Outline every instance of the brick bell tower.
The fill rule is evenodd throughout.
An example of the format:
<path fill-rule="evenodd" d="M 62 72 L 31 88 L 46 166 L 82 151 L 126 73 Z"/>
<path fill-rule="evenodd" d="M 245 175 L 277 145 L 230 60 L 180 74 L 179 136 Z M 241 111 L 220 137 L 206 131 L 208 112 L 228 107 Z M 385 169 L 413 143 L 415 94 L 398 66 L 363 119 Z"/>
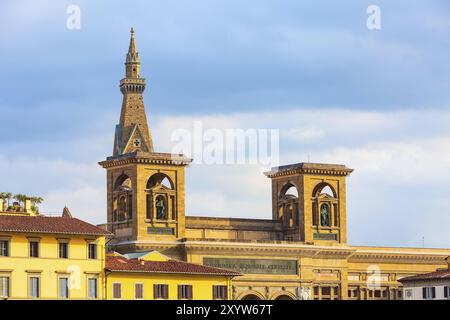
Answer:
<path fill-rule="evenodd" d="M 272 180 L 272 215 L 274 220 L 281 221 L 283 228 L 281 239 L 289 241 L 301 241 L 309 244 L 332 245 L 347 244 L 346 221 L 346 178 L 353 170 L 348 168 L 344 165 L 308 163 L 299 163 L 274 168 L 269 172 L 264 173 Z"/>
<path fill-rule="evenodd" d="M 166 153 L 156 153 L 153 149 L 153 143 L 148 124 L 144 106 L 143 93 L 146 86 L 146 80 L 140 76 L 140 59 L 135 42 L 134 31 L 132 28 L 130 42 L 125 62 L 125 78 L 120 81 L 120 89 L 123 95 L 123 99 L 119 123 L 116 127 L 115 131 L 113 155 L 98 163 L 107 171 L 107 227 L 115 236 L 111 244 L 117 251 L 125 251 L 145 249 L 137 246 L 137 242 L 143 243 L 147 240 L 175 240 L 184 237 L 185 229 L 185 213 L 184 168 L 192 161 L 182 155 Z"/>

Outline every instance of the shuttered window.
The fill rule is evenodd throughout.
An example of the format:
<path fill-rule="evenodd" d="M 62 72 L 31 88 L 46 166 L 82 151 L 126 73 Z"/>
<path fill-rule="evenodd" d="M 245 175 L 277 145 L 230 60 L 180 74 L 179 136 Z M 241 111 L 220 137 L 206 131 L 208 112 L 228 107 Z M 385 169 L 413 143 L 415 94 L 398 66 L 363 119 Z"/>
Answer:
<path fill-rule="evenodd" d="M 154 284 L 154 299 L 168 299 L 168 285 L 166 284 Z"/>
<path fill-rule="evenodd" d="M 97 259 L 97 245 L 94 243 L 88 243 L 88 259 Z"/>
<path fill-rule="evenodd" d="M 32 257 L 39 257 L 39 241 L 30 241 L 29 244 L 29 256 Z"/>
<path fill-rule="evenodd" d="M 192 285 L 178 285 L 178 299 L 193 299 L 193 294 Z"/>
<path fill-rule="evenodd" d="M 141 283 L 136 283 L 135 286 L 135 299 L 138 300 L 142 300 L 143 298 L 143 284 Z"/>
<path fill-rule="evenodd" d="M 113 299 L 121 299 L 122 297 L 121 283 L 113 283 Z"/>
<path fill-rule="evenodd" d="M 227 300 L 227 286 L 219 285 L 214 285 L 213 288 L 213 299 Z"/>
<path fill-rule="evenodd" d="M 9 241 L 7 240 L 0 240 L 0 256 L 9 256 Z"/>
<path fill-rule="evenodd" d="M 10 278 L 7 276 L 0 276 L 0 298 L 8 298 L 9 296 L 9 286 Z"/>
<path fill-rule="evenodd" d="M 93 299 L 97 299 L 98 296 L 97 291 L 97 278 L 89 278 L 88 281 L 88 298 Z"/>
<path fill-rule="evenodd" d="M 64 299 L 68 299 L 69 297 L 69 279 L 66 277 L 63 277 L 59 278 L 59 298 Z"/>
<path fill-rule="evenodd" d="M 68 246 L 69 246 L 68 242 L 66 242 L 60 241 L 58 245 L 58 252 L 59 258 L 66 259 L 68 258 Z"/>
<path fill-rule="evenodd" d="M 434 287 L 424 287 L 423 290 L 423 299 L 435 299 L 436 297 L 436 288 Z"/>
<path fill-rule="evenodd" d="M 29 297 L 32 298 L 39 298 L 40 296 L 40 278 L 36 276 L 34 276 L 29 278 Z"/>

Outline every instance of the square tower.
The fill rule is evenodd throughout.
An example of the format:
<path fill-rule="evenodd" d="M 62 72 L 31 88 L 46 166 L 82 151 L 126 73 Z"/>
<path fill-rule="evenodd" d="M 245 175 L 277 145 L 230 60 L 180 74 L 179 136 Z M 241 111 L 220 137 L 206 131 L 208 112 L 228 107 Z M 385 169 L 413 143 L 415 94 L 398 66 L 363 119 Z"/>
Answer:
<path fill-rule="evenodd" d="M 272 181 L 272 215 L 274 220 L 281 221 L 283 226 L 282 239 L 290 241 L 299 241 L 311 244 L 334 245 L 347 243 L 346 224 L 346 178 L 353 170 L 348 168 L 344 165 L 308 163 L 300 163 L 273 168 L 270 172 L 265 173 Z"/>
<path fill-rule="evenodd" d="M 147 120 L 144 104 L 143 93 L 146 86 L 146 80 L 140 76 L 140 57 L 136 47 L 133 28 L 132 28 L 129 48 L 125 62 L 125 78 L 120 81 L 120 89 L 123 95 L 123 99 L 119 123 L 116 127 L 114 141 L 113 156 L 99 163 L 107 172 L 107 229 L 115 235 L 114 240 L 110 243 L 112 246 L 125 244 L 131 250 L 139 250 L 137 243 L 149 240 L 173 241 L 185 237 L 185 190 L 184 169 L 192 160 L 178 154 L 162 153 L 154 152 L 152 138 Z"/>

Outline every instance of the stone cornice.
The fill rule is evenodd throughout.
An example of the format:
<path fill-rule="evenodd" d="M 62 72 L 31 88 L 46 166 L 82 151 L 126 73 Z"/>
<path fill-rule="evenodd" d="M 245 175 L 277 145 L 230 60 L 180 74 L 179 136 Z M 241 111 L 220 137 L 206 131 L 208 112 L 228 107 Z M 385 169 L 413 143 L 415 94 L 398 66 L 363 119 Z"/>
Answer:
<path fill-rule="evenodd" d="M 413 263 L 418 264 L 443 264 L 445 257 L 449 255 L 450 250 L 441 250 L 434 252 L 429 252 L 425 249 L 421 249 L 420 252 L 406 251 L 405 248 L 380 248 L 374 247 L 372 251 L 368 246 L 363 250 L 349 246 L 321 246 L 298 243 L 283 242 L 242 242 L 208 241 L 197 239 L 184 239 L 180 241 L 129 241 L 116 243 L 115 246 L 132 246 L 145 248 L 147 246 L 157 249 L 167 249 L 169 248 L 186 251 L 188 253 L 216 255 L 238 255 L 284 257 L 305 257 L 325 259 L 347 259 L 348 262 L 361 263 L 402 263 L 409 264 Z"/>
<path fill-rule="evenodd" d="M 189 165 L 193 160 L 182 155 L 166 153 L 143 152 L 137 151 L 130 153 L 126 154 L 116 157 L 109 157 L 104 161 L 98 162 L 103 168 L 107 168 L 112 167 L 130 164 L 158 164 L 167 165 L 184 166 Z"/>
<path fill-rule="evenodd" d="M 288 165 L 272 168 L 272 170 L 268 172 L 265 172 L 265 175 L 270 178 L 278 177 L 283 176 L 288 176 L 298 174 L 318 174 L 323 175 L 342 176 L 346 176 L 350 174 L 354 170 L 348 168 L 344 165 L 330 164 L 304 163 L 298 163 L 296 164 Z"/>

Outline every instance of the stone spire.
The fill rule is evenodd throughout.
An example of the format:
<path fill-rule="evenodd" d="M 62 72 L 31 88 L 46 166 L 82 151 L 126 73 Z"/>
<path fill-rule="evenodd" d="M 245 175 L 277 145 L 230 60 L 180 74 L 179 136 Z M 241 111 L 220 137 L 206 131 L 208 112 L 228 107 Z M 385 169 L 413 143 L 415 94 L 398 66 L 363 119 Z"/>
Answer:
<path fill-rule="evenodd" d="M 120 122 L 116 127 L 113 156 L 118 156 L 136 151 L 149 152 L 153 152 L 153 145 L 151 136 L 147 121 L 142 93 L 145 91 L 146 80 L 140 77 L 140 59 L 139 54 L 136 48 L 134 31 L 132 27 L 129 48 L 126 56 L 125 65 L 125 78 L 120 81 L 120 89 L 123 95 L 122 109 L 121 111 Z"/>
<path fill-rule="evenodd" d="M 134 30 L 135 29 L 131 28 L 131 34 L 129 47 L 128 52 L 126 56 L 126 60 L 125 64 L 126 68 L 126 77 L 131 78 L 139 78 L 140 76 L 140 62 L 139 53 L 137 52 L 134 35 Z"/>

